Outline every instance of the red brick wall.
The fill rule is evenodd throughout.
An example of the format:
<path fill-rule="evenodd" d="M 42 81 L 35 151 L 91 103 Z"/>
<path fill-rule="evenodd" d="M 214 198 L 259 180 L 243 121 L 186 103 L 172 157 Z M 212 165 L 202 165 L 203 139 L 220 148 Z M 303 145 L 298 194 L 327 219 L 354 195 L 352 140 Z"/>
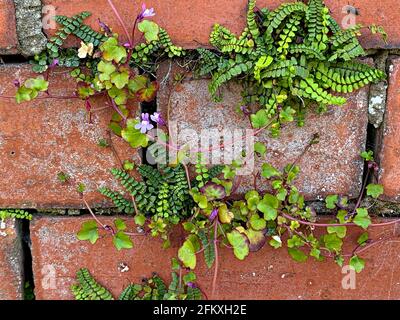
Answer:
<path fill-rule="evenodd" d="M 119 165 L 111 149 L 98 147 L 99 139 L 108 138 L 107 123 L 111 114 L 108 110 L 96 113 L 91 124 L 86 121 L 81 100 L 45 99 L 17 106 L 13 99 L 0 99 L 0 208 L 77 209 L 83 208 L 73 184 L 62 185 L 57 181 L 57 173 L 62 171 L 72 174 L 74 181 L 86 183 L 87 189 L 86 197 L 91 206 L 108 208 L 111 204 L 95 191 L 101 185 L 117 186 L 107 169 Z M 320 135 L 320 143 L 311 148 L 308 155 L 300 160 L 302 173 L 297 185 L 309 200 L 318 200 L 332 192 L 355 197 L 360 190 L 363 173 L 363 164 L 358 155 L 370 142 L 372 135 L 378 143 L 376 148 L 381 166 L 378 178 L 385 188 L 383 199 L 395 210 L 400 207 L 400 170 L 398 164 L 400 153 L 400 60 L 395 51 L 387 51 L 389 55 L 388 64 L 389 87 L 384 122 L 378 130 L 372 131 L 367 139 L 369 87 L 349 96 L 346 106 L 334 109 L 322 116 L 308 114 L 304 129 L 289 124 L 279 140 L 259 137 L 268 146 L 270 161 L 280 168 L 297 158 L 307 143 L 316 132 Z M 222 262 L 217 292 L 218 298 L 269 299 L 400 299 L 398 241 L 375 246 L 366 256 L 367 268 L 357 279 L 357 290 L 343 290 L 341 286 L 342 274 L 340 268 L 329 262 L 299 264 L 291 261 L 284 250 L 278 251 L 267 248 L 251 256 L 244 262 L 237 262 L 229 250 L 222 250 Z M 135 238 L 135 248 L 118 254 L 108 241 L 102 241 L 94 246 L 80 243 L 75 236 L 86 217 L 63 217 L 38 215 L 30 225 L 35 286 L 37 299 L 71 299 L 69 288 L 77 268 L 88 267 L 98 279 L 116 294 L 131 281 L 138 281 L 155 270 L 168 279 L 170 270 L 170 258 L 175 255 L 183 235 L 178 231 L 174 234 L 171 248 L 163 252 L 160 241 L 147 237 Z M 157 14 L 155 20 L 171 34 L 173 41 L 188 48 L 207 46 L 211 26 L 217 22 L 239 33 L 245 23 L 246 1 L 242 0 L 148 0 L 147 6 L 154 6 Z M 209 97 L 206 80 L 188 81 L 179 85 L 171 97 L 172 105 L 176 105 L 169 116 L 181 126 L 199 130 L 222 124 L 231 128 L 248 128 L 248 122 L 233 111 L 239 100 L 239 89 L 234 86 L 228 87 L 223 103 L 212 103 Z M 22 236 L 18 223 L 10 222 L 0 231 L 0 299 L 22 299 L 24 278 Z M 376 36 L 364 33 L 361 40 L 365 47 L 383 50 L 400 49 L 400 12 L 397 1 L 354 0 L 350 4 L 358 8 L 357 22 L 367 24 L 375 23 L 384 26 L 389 36 L 387 45 Z M 123 33 L 106 1 L 70 0 L 44 0 L 42 4 L 55 6 L 57 14 L 71 15 L 86 10 L 94 14 L 88 21 L 97 29 L 97 17 L 114 27 L 116 32 Z M 19 53 L 14 3 L 10 0 L 0 0 L 0 55 L 14 55 Z M 31 74 L 28 64 L 7 64 L 0 66 L 0 95 L 12 96 L 15 90 L 12 83 L 14 79 L 24 79 Z M 63 95 L 72 92 L 71 80 L 66 70 L 56 70 L 51 79 L 51 93 Z M 115 1 L 126 23 L 133 20 L 143 1 Z M 123 160 L 130 159 L 139 162 L 139 154 L 118 138 L 112 137 L 113 144 Z M 341 9 L 348 4 L 348 0 L 326 0 L 333 14 L 340 22 L 345 16 Z M 212 274 L 201 266 L 198 272 L 202 288 L 209 294 Z M 165 114 L 169 91 L 168 86 L 163 85 L 158 96 L 158 109 Z M 236 195 L 242 194 L 253 183 L 253 179 L 244 178 Z M 275 7 L 283 1 L 271 0 L 260 0 L 258 6 Z M 371 236 L 377 238 L 393 229 L 373 229 Z M 353 229 L 349 234 L 350 241 L 353 245 L 361 231 Z M 119 273 L 118 266 L 122 261 L 130 267 L 129 273 Z M 55 286 L 49 286 L 47 275 L 54 270 Z M 158 73 L 160 78 L 165 77 L 167 65 L 163 65 Z M 106 101 L 98 100 L 93 107 L 101 108 Z M 48 37 L 55 31 L 45 30 Z M 170 78 L 178 68 L 173 66 Z"/>

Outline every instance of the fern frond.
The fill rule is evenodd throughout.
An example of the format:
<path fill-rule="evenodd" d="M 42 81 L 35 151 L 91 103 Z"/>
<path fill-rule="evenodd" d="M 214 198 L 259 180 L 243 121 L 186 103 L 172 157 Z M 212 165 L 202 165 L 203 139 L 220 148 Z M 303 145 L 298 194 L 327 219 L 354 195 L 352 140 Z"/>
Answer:
<path fill-rule="evenodd" d="M 358 57 L 365 56 L 365 52 L 363 48 L 361 46 L 357 39 L 352 39 L 354 40 L 347 44 L 342 48 L 337 49 L 334 54 L 330 57 L 328 61 L 335 61 L 339 59 L 341 59 L 345 61 L 350 61 Z"/>
<path fill-rule="evenodd" d="M 115 178 L 117 178 L 130 194 L 135 197 L 136 196 L 145 193 L 146 189 L 146 185 L 142 182 L 137 181 L 125 171 L 124 171 L 120 169 L 112 169 L 111 172 Z"/>
<path fill-rule="evenodd" d="M 244 63 L 236 63 L 236 62 L 232 60 L 231 59 L 225 69 L 222 70 L 213 76 L 212 81 L 211 81 L 209 86 L 210 92 L 212 96 L 216 97 L 217 90 L 221 87 L 220 86 L 232 79 L 232 78 L 242 74 L 246 72 L 250 69 L 252 68 L 252 62 L 248 61 Z"/>
<path fill-rule="evenodd" d="M 292 54 L 304 54 L 308 57 L 317 59 L 322 61 L 327 59 L 325 57 L 320 51 L 313 47 L 305 45 L 306 44 L 299 44 L 297 45 L 293 45 L 289 48 L 289 52 Z"/>
<path fill-rule="evenodd" d="M 75 296 L 76 300 L 114 300 L 114 299 L 110 292 L 99 284 L 91 275 L 87 269 L 80 269 L 77 273 L 77 279 L 79 283 L 78 285 L 74 285 L 70 288 Z"/>
<path fill-rule="evenodd" d="M 172 42 L 169 35 L 168 34 L 165 29 L 160 28 L 159 33 L 159 41 L 160 45 L 164 50 L 167 54 L 169 58 L 178 57 L 182 57 L 185 53 L 184 49 L 181 47 L 175 46 Z"/>
<path fill-rule="evenodd" d="M 312 78 L 308 78 L 304 80 L 296 81 L 294 85 L 295 89 L 293 93 L 298 96 L 309 99 L 313 100 L 321 104 L 330 105 L 342 105 L 346 103 L 346 99 L 342 97 L 333 96 L 328 92 L 321 87 Z"/>
<path fill-rule="evenodd" d="M 307 30 L 307 36 L 306 40 L 307 44 L 311 45 L 321 51 L 325 51 L 327 48 L 328 36 L 330 19 L 329 18 L 329 9 L 325 7 L 325 6 L 322 0 L 309 0 L 306 16 Z"/>
<path fill-rule="evenodd" d="M 110 189 L 103 187 L 98 190 L 101 194 L 111 199 L 114 204 L 117 208 L 119 212 L 123 212 L 129 214 L 135 213 L 134 212 L 134 207 L 131 201 L 127 200 L 121 193 L 112 191 Z"/>
<path fill-rule="evenodd" d="M 0 212 L 0 220 L 13 219 L 19 219 L 32 220 L 32 214 L 31 214 L 24 210 L 18 209 L 1 209 Z"/>
<path fill-rule="evenodd" d="M 330 41 L 334 47 L 339 47 L 346 43 L 347 42 L 351 41 L 359 35 L 359 33 L 362 27 L 362 25 L 358 24 L 356 25 L 351 27 L 347 29 L 339 31 L 330 38 Z"/>
<path fill-rule="evenodd" d="M 254 0 L 249 0 L 248 6 L 247 19 L 247 27 L 250 34 L 252 35 L 253 39 L 255 39 L 259 37 L 260 33 L 258 26 L 256 22 L 256 16 L 254 11 L 256 6 L 256 1 Z"/>
<path fill-rule="evenodd" d="M 264 21 L 264 26 L 267 27 L 266 34 L 273 34 L 274 30 L 279 28 L 285 19 L 289 17 L 295 13 L 302 14 L 306 13 L 307 7 L 304 3 L 300 2 L 296 2 L 292 3 L 286 3 L 282 4 L 268 15 L 268 20 Z"/>
<path fill-rule="evenodd" d="M 126 287 L 120 295 L 118 299 L 119 300 L 127 301 L 136 300 L 138 297 L 138 295 L 141 291 L 143 286 L 135 284 L 131 284 L 127 287 Z"/>
<path fill-rule="evenodd" d="M 331 88 L 333 91 L 347 93 L 361 88 L 370 83 L 379 81 L 385 79 L 386 75 L 383 71 L 370 67 L 366 64 L 351 62 L 344 62 L 335 64 L 323 63 L 319 63 L 316 73 L 316 77 L 325 88 Z"/>

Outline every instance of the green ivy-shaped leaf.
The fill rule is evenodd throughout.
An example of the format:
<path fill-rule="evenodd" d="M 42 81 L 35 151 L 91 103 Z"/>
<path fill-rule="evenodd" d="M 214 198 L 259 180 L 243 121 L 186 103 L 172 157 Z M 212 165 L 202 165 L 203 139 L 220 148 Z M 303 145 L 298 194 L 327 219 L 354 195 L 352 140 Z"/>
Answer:
<path fill-rule="evenodd" d="M 269 243 L 273 248 L 277 249 L 282 247 L 282 242 L 281 238 L 277 235 L 273 236 L 272 235 L 271 241 L 270 239 Z"/>
<path fill-rule="evenodd" d="M 338 237 L 344 239 L 346 235 L 347 229 L 345 226 L 335 226 L 333 227 L 327 227 L 327 230 L 329 234 L 333 234 L 335 233 Z"/>
<path fill-rule="evenodd" d="M 117 250 L 119 251 L 123 249 L 129 249 L 133 248 L 133 243 L 130 237 L 122 231 L 119 231 L 114 235 L 113 239 L 113 243 Z"/>
<path fill-rule="evenodd" d="M 102 60 L 103 61 L 100 61 L 97 67 L 99 72 L 100 72 L 99 76 L 99 80 L 102 81 L 107 81 L 111 79 L 111 74 L 115 72 L 116 70 L 116 68 L 113 63 L 109 62 L 106 62 Z"/>
<path fill-rule="evenodd" d="M 159 27 L 155 22 L 147 20 L 144 20 L 138 24 L 138 28 L 144 35 L 147 42 L 150 42 L 155 41 L 159 39 Z"/>
<path fill-rule="evenodd" d="M 36 78 L 31 78 L 26 80 L 25 83 L 25 87 L 29 89 L 31 89 L 35 91 L 44 91 L 48 90 L 49 82 L 46 80 L 45 80 L 43 76 L 39 76 Z"/>
<path fill-rule="evenodd" d="M 365 260 L 364 260 L 356 255 L 354 255 L 350 260 L 350 267 L 358 273 L 359 273 L 364 269 L 365 265 Z"/>
<path fill-rule="evenodd" d="M 293 259 L 298 262 L 305 262 L 308 258 L 306 254 L 302 251 L 300 249 L 294 248 L 288 248 L 288 252 L 289 254 L 292 258 Z"/>
<path fill-rule="evenodd" d="M 244 259 L 249 253 L 249 249 L 247 237 L 243 234 L 236 230 L 231 231 L 233 232 L 227 233 L 227 238 L 229 242 L 233 248 L 234 252 L 234 255 L 240 260 L 244 260 Z"/>
<path fill-rule="evenodd" d="M 264 156 L 265 155 L 267 150 L 266 146 L 262 143 L 260 142 L 256 142 L 254 145 L 254 151 L 261 156 Z"/>
<path fill-rule="evenodd" d="M 141 133 L 140 130 L 135 128 L 135 125 L 139 123 L 139 120 L 135 119 L 128 119 L 127 121 L 126 128 L 121 131 L 121 134 L 124 140 L 128 142 L 132 148 L 147 147 L 149 139 L 146 134 Z"/>
<path fill-rule="evenodd" d="M 364 246 L 368 240 L 369 239 L 369 235 L 368 232 L 364 232 L 358 239 L 357 242 L 360 246 Z"/>
<path fill-rule="evenodd" d="M 136 216 L 135 214 L 134 220 L 136 224 L 140 226 L 144 226 L 144 225 L 146 221 L 146 219 L 145 215 L 141 214 L 137 214 Z"/>
<path fill-rule="evenodd" d="M 125 222 L 121 219 L 119 218 L 115 220 L 114 223 L 116 227 L 116 228 L 118 231 L 122 231 L 126 230 L 127 227 Z"/>
<path fill-rule="evenodd" d="M 325 200 L 326 206 L 326 208 L 331 209 L 335 209 L 336 205 L 338 201 L 338 195 L 331 195 L 327 196 Z"/>
<path fill-rule="evenodd" d="M 265 194 L 262 200 L 258 203 L 257 208 L 260 211 L 264 214 L 264 219 L 268 221 L 271 221 L 276 219 L 278 214 L 279 200 L 274 196 L 270 194 Z"/>
<path fill-rule="evenodd" d="M 126 71 L 120 73 L 116 72 L 111 75 L 111 81 L 118 89 L 122 89 L 123 88 L 128 84 L 129 80 L 129 73 Z"/>
<path fill-rule="evenodd" d="M 269 179 L 273 177 L 279 177 L 281 174 L 278 170 L 269 164 L 268 163 L 264 163 L 262 166 L 262 171 L 261 173 L 262 177 Z"/>
<path fill-rule="evenodd" d="M 268 122 L 268 116 L 266 110 L 262 109 L 255 114 L 252 114 L 250 117 L 253 128 L 258 129 L 258 128 L 262 128 L 266 126 Z"/>
<path fill-rule="evenodd" d="M 266 220 L 262 218 L 257 214 L 253 214 L 250 218 L 249 222 L 252 229 L 257 230 L 255 231 L 260 231 L 265 229 L 266 227 Z"/>
<path fill-rule="evenodd" d="M 100 49 L 103 53 L 103 58 L 107 61 L 115 61 L 116 63 L 120 63 L 121 61 L 127 57 L 127 53 L 126 49 L 118 44 L 118 40 L 116 38 L 112 37 L 106 40 L 100 47 Z"/>
<path fill-rule="evenodd" d="M 331 233 L 333 234 L 328 234 L 323 236 L 323 240 L 326 248 L 329 250 L 336 252 L 340 252 L 342 247 L 343 243 L 342 239 L 338 237 L 339 236 L 335 233 Z"/>
<path fill-rule="evenodd" d="M 366 161 L 374 161 L 374 155 L 373 151 L 369 150 L 370 151 L 365 151 L 360 154 L 362 158 Z"/>
<path fill-rule="evenodd" d="M 371 224 L 371 220 L 368 213 L 368 210 L 364 208 L 358 208 L 356 211 L 357 213 L 353 220 L 354 223 L 359 226 L 363 228 L 363 229 L 367 229 L 370 224 Z"/>
<path fill-rule="evenodd" d="M 384 189 L 382 185 L 376 184 L 369 184 L 367 187 L 367 195 L 372 197 L 376 199 L 381 195 L 384 193 Z"/>
<path fill-rule="evenodd" d="M 141 102 L 151 102 L 155 98 L 158 88 L 159 87 L 157 82 L 155 81 L 148 83 L 148 86 L 138 91 L 137 94 L 138 97 Z"/>
<path fill-rule="evenodd" d="M 266 242 L 266 238 L 263 232 L 261 231 L 257 231 L 252 229 L 248 229 L 244 232 L 248 239 L 249 243 L 249 249 L 251 252 L 255 252 L 259 250 L 264 246 Z"/>
<path fill-rule="evenodd" d="M 206 209 L 208 206 L 208 201 L 206 196 L 199 193 L 194 193 L 193 195 L 193 199 L 199 206 L 199 208 L 204 209 Z"/>
<path fill-rule="evenodd" d="M 147 86 L 148 79 L 146 76 L 142 75 L 136 75 L 135 77 L 130 80 L 129 81 L 128 86 L 129 90 L 133 93 L 137 93 L 139 91 L 143 89 Z"/>
<path fill-rule="evenodd" d="M 92 220 L 85 222 L 82 225 L 80 230 L 77 235 L 77 238 L 82 241 L 90 241 L 91 244 L 95 244 L 99 237 L 98 228 L 96 221 Z"/>
<path fill-rule="evenodd" d="M 189 240 L 191 239 L 187 239 L 183 244 L 181 248 L 179 249 L 178 254 L 179 259 L 181 260 L 185 267 L 189 268 L 193 270 L 196 266 L 196 252 L 193 243 Z"/>

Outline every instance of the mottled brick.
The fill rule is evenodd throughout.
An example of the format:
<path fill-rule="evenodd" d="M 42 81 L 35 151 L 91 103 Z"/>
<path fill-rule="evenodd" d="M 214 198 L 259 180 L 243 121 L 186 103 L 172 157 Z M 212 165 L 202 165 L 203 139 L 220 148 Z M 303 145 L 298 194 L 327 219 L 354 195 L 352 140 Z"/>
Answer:
<path fill-rule="evenodd" d="M 2 155 L 0 162 L 0 207 L 57 208 L 82 207 L 82 202 L 76 191 L 76 185 L 81 182 L 87 186 L 86 199 L 94 206 L 106 206 L 110 204 L 96 191 L 98 187 L 108 185 L 115 188 L 117 184 L 108 170 L 120 165 L 111 149 L 98 146 L 99 139 L 109 139 L 108 125 L 112 112 L 111 108 L 104 110 L 105 100 L 98 97 L 92 101 L 93 108 L 104 109 L 93 114 L 93 124 L 90 124 L 82 100 L 74 98 L 66 99 L 40 99 L 18 105 L 13 98 L 9 99 L 0 98 L 0 151 Z M 22 82 L 30 76 L 37 76 L 29 72 L 30 67 L 26 65 L 7 65 L 0 68 L 0 94 L 4 96 L 14 96 L 15 90 L 12 79 L 18 79 Z M 50 77 L 50 93 L 55 96 L 71 96 L 76 86 L 75 81 L 69 75 L 69 70 L 57 69 Z M 112 135 L 113 144 L 122 161 L 129 158 L 138 162 L 138 151 L 132 149 L 120 138 Z M 60 171 L 68 174 L 71 178 L 68 184 L 61 184 L 56 176 Z"/>
<path fill-rule="evenodd" d="M 19 300 L 23 299 L 23 256 L 19 225 L 14 219 L 9 219 L 5 221 L 0 221 L 0 300 Z"/>
<path fill-rule="evenodd" d="M 154 7 L 156 12 L 154 20 L 169 32 L 173 40 L 178 44 L 188 48 L 208 45 L 208 38 L 214 24 L 218 23 L 225 26 L 237 34 L 241 32 L 245 24 L 247 0 L 222 0 L 218 1 L 206 0 L 150 0 L 146 1 L 147 7 Z M 387 45 L 375 35 L 365 32 L 362 38 L 363 45 L 368 48 L 392 48 L 400 46 L 400 26 L 393 22 L 400 18 L 399 10 L 392 10 L 398 5 L 395 0 L 380 2 L 369 0 L 354 0 L 350 4 L 359 9 L 359 14 L 354 22 L 369 25 L 373 23 L 383 26 L 389 35 L 389 40 Z M 92 27 L 98 28 L 97 18 L 109 23 L 115 31 L 122 35 L 123 31 L 107 1 L 67 0 L 44 0 L 44 5 L 55 5 L 57 14 L 70 16 L 85 10 L 94 13 L 88 21 Z M 127 26 L 131 27 L 136 16 L 140 10 L 142 2 L 137 0 L 133 1 L 113 0 Z M 326 2 L 335 18 L 341 23 L 347 14 L 343 8 L 349 4 L 348 0 L 328 0 Z M 260 7 L 276 8 L 280 3 L 289 2 L 286 0 L 261 0 L 256 4 Z M 44 30 L 49 34 L 53 34 L 55 30 Z"/>
<path fill-rule="evenodd" d="M 14 4 L 12 0 L 0 0 L 0 54 L 13 54 L 17 53 L 17 49 L 18 43 L 16 29 L 16 22 Z"/>
<path fill-rule="evenodd" d="M 390 68 L 390 74 L 387 103 L 381 148 L 379 157 L 381 166 L 380 175 L 380 183 L 382 183 L 384 187 L 384 198 L 396 202 L 400 201 L 400 188 L 399 184 L 400 176 L 400 169 L 398 164 L 398 160 L 400 155 L 400 87 L 400 58 L 391 59 L 389 70 Z"/>
<path fill-rule="evenodd" d="M 305 263 L 298 263 L 291 260 L 285 249 L 276 250 L 268 246 L 255 253 L 251 253 L 244 261 L 237 260 L 230 249 L 223 247 L 219 249 L 220 265 L 215 298 L 222 299 L 315 299 L 319 300 L 338 299 L 400 299 L 400 275 L 396 271 L 399 266 L 399 241 L 394 237 L 387 241 L 379 243 L 359 255 L 366 260 L 366 269 L 355 277 L 355 289 L 343 289 L 342 280 L 347 274 L 331 260 L 322 263 L 310 260 Z M 31 231 L 32 239 L 33 267 L 37 299 L 72 299 L 69 287 L 74 282 L 75 272 L 82 267 L 87 267 L 99 282 L 111 290 L 116 297 L 129 282 L 140 282 L 143 277 L 149 277 L 153 271 L 159 273 L 161 277 L 169 281 L 170 259 L 176 256 L 179 245 L 183 240 L 183 235 L 179 230 L 171 234 L 172 247 L 166 251 L 161 248 L 162 242 L 149 236 L 139 237 L 134 240 L 136 248 L 119 252 L 112 247 L 111 239 L 101 239 L 94 245 L 78 241 L 75 235 L 83 221 L 91 217 L 70 218 L 66 217 L 49 218 L 43 217 L 34 220 Z M 213 270 L 206 270 L 202 257 L 199 261 L 196 271 L 201 289 L 210 297 Z M 345 254 L 350 253 L 356 245 L 356 241 L 363 231 L 358 228 L 350 228 L 346 239 Z M 379 239 L 393 234 L 393 225 L 383 228 L 372 228 L 370 235 L 370 239 Z M 121 273 L 118 269 L 120 263 L 128 264 L 129 272 Z M 53 289 L 49 288 L 49 270 L 55 278 Z M 111 219 L 101 217 L 101 221 L 108 224 L 112 223 Z M 129 229 L 133 225 L 129 222 Z"/>
<path fill-rule="evenodd" d="M 327 113 L 320 115 L 313 111 L 308 113 L 304 127 L 300 128 L 294 123 L 285 126 L 280 137 L 276 139 L 270 138 L 268 132 L 259 135 L 256 140 L 263 142 L 267 147 L 266 159 L 256 159 L 253 174 L 257 174 L 263 162 L 268 162 L 281 169 L 295 160 L 302 170 L 296 184 L 305 195 L 307 199 L 318 199 L 329 194 L 340 194 L 352 197 L 357 196 L 361 187 L 363 168 L 363 161 L 358 154 L 365 149 L 367 130 L 367 106 L 368 90 L 365 88 L 352 95 L 348 96 L 348 103 L 341 107 L 331 107 Z M 161 88 L 158 103 L 159 110 L 164 113 L 165 118 L 169 102 L 171 107 L 169 119 L 175 123 L 178 135 L 184 129 L 193 129 L 199 136 L 202 130 L 209 132 L 213 129 L 218 129 L 221 136 L 222 130 L 251 129 L 249 119 L 234 111 L 241 100 L 240 96 L 241 88 L 230 83 L 223 91 L 223 100 L 219 103 L 212 102 L 208 90 L 208 80 L 188 80 L 177 86 L 175 90 L 170 91 L 171 87 L 167 84 Z M 253 187 L 253 176 L 242 176 L 236 194 L 243 194 Z M 315 134 L 319 134 L 320 140 L 319 144 L 312 146 L 301 158 L 300 156 Z M 168 64 L 164 64 L 159 73 L 159 78 L 163 79 L 169 68 Z M 257 180 L 258 189 L 266 190 L 262 178 Z M 181 145 L 188 141 L 186 137 L 180 136 L 177 142 Z M 177 68 L 173 68 L 168 77 L 172 80 Z"/>

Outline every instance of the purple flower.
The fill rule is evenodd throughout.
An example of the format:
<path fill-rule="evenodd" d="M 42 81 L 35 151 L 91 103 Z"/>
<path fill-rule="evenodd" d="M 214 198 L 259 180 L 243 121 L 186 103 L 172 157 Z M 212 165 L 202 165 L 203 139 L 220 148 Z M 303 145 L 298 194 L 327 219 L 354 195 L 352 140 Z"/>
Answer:
<path fill-rule="evenodd" d="M 151 8 L 147 9 L 145 4 L 143 2 L 142 6 L 142 10 L 141 13 L 140 13 L 137 18 L 139 22 L 148 17 L 156 16 L 155 15 L 154 8 Z"/>
<path fill-rule="evenodd" d="M 101 21 L 99 17 L 98 20 L 98 22 L 100 26 L 104 31 L 107 35 L 112 35 L 112 31 L 108 26 L 108 25 Z"/>
<path fill-rule="evenodd" d="M 13 83 L 15 87 L 19 88 L 21 85 L 20 81 L 18 79 L 14 79 L 16 80 L 13 80 Z"/>
<path fill-rule="evenodd" d="M 160 113 L 156 112 L 154 114 L 150 116 L 151 120 L 158 124 L 162 126 L 166 124 L 165 120 L 162 117 Z"/>
<path fill-rule="evenodd" d="M 188 282 L 187 285 L 188 287 L 192 288 L 196 288 L 196 285 L 192 282 Z"/>
<path fill-rule="evenodd" d="M 59 65 L 59 60 L 58 59 L 54 59 L 50 65 L 49 64 L 49 68 L 53 68 L 58 65 Z"/>
<path fill-rule="evenodd" d="M 126 48 L 131 48 L 132 45 L 128 42 L 126 42 L 122 45 Z"/>
<path fill-rule="evenodd" d="M 218 209 L 213 209 L 209 217 L 209 220 L 212 221 L 215 219 L 218 213 Z"/>
<path fill-rule="evenodd" d="M 240 109 L 243 113 L 245 115 L 249 115 L 252 113 L 247 109 L 249 108 L 245 105 L 242 105 L 240 108 Z"/>
<path fill-rule="evenodd" d="M 136 125 L 135 126 L 136 129 L 140 130 L 140 132 L 144 134 L 145 133 L 150 130 L 154 128 L 154 126 L 150 123 L 149 114 L 147 113 L 142 113 L 141 118 L 141 122 Z"/>

